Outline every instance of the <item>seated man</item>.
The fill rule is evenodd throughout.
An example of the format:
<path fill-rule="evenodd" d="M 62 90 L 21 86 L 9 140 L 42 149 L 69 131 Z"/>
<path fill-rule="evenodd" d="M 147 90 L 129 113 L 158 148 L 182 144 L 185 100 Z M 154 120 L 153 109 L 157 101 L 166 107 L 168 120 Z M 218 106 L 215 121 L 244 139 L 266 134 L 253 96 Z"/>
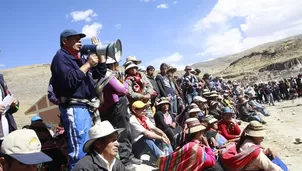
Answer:
<path fill-rule="evenodd" d="M 170 154 L 173 152 L 169 139 L 163 131 L 158 128 L 151 122 L 149 118 L 145 116 L 145 112 L 146 110 L 149 106 L 141 101 L 135 101 L 132 105 L 132 115 L 130 118 L 131 132 L 133 142 L 132 147 L 133 154 L 134 154 L 136 158 L 140 158 L 141 156 L 146 150 L 148 148 L 155 159 L 158 159 L 159 157 Z M 166 154 L 160 149 L 160 145 L 162 146 L 166 146 L 167 148 L 162 150 L 166 150 L 165 152 Z"/>
<path fill-rule="evenodd" d="M 52 161 L 52 159 L 41 151 L 41 144 L 36 134 L 33 130 L 25 129 L 21 130 L 17 130 L 7 135 L 4 139 L 1 146 L 0 163 L 0 171 L 20 171 L 22 170 L 27 171 L 37 171 L 37 164 Z"/>
<path fill-rule="evenodd" d="M 72 171 L 92 171 L 96 170 L 103 171 L 124 171 L 125 168 L 121 161 L 116 159 L 118 152 L 118 137 L 121 132 L 124 131 L 124 128 L 114 129 L 109 121 L 105 120 L 99 124 L 94 125 L 89 131 L 89 139 L 84 145 L 83 150 L 87 155 L 79 161 L 76 164 Z"/>

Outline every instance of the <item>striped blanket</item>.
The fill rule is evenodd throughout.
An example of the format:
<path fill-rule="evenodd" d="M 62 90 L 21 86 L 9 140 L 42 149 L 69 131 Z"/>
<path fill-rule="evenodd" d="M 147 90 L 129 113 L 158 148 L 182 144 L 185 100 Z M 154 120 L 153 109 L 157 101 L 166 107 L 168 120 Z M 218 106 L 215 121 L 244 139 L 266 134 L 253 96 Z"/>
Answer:
<path fill-rule="evenodd" d="M 244 170 L 247 165 L 248 167 L 248 164 L 256 158 L 257 158 L 261 151 L 260 150 L 260 146 L 253 146 L 247 150 L 238 153 L 236 149 L 236 145 L 234 144 L 232 144 L 230 145 L 220 153 L 220 158 L 224 166 L 227 170 L 234 171 L 240 171 Z"/>
<path fill-rule="evenodd" d="M 204 149 L 200 144 L 193 142 L 189 142 L 177 151 L 173 152 L 172 154 L 168 156 L 162 157 L 159 159 L 159 170 L 162 171 L 199 171 L 204 169 L 204 163 L 206 160 L 206 153 Z"/>

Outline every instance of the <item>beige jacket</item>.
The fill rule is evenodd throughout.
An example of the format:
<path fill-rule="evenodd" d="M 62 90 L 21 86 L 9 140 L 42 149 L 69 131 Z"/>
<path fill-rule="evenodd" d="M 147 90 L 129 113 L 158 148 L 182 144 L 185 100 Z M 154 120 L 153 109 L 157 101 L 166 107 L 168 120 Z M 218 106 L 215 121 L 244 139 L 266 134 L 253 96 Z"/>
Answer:
<path fill-rule="evenodd" d="M 263 169 L 265 171 L 284 171 L 281 168 L 272 162 L 271 161 L 263 152 L 264 151 L 261 151 L 257 158 L 248 165 L 245 169 L 245 171 L 259 170 Z M 246 140 L 243 144 L 240 149 L 241 151 L 245 151 L 246 150 L 254 145 L 255 145 L 252 141 L 248 140 Z"/>

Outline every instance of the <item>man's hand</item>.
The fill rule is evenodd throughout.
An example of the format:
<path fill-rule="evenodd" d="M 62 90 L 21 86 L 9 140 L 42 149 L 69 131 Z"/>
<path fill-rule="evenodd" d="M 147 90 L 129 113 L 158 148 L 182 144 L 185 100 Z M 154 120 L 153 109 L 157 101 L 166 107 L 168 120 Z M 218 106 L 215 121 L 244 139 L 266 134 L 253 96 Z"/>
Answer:
<path fill-rule="evenodd" d="M 0 105 L 0 115 L 2 115 L 5 109 L 5 108 L 1 103 Z"/>
<path fill-rule="evenodd" d="M 90 54 L 87 58 L 87 62 L 85 63 L 88 63 L 90 67 L 94 67 L 98 64 L 99 60 L 99 57 L 98 56 L 94 54 Z"/>
<path fill-rule="evenodd" d="M 162 140 L 165 144 L 170 145 L 170 141 L 167 137 L 163 136 L 162 135 Z"/>
<path fill-rule="evenodd" d="M 100 40 L 96 37 L 92 37 L 91 40 L 92 44 L 95 45 L 100 45 L 101 44 Z M 102 63 L 106 62 L 105 56 L 103 55 L 99 55 L 98 58 L 99 59 L 98 63 Z"/>
<path fill-rule="evenodd" d="M 12 102 L 11 102 L 10 106 L 13 107 L 17 106 L 19 102 L 18 101 L 16 98 L 13 98 Z"/>

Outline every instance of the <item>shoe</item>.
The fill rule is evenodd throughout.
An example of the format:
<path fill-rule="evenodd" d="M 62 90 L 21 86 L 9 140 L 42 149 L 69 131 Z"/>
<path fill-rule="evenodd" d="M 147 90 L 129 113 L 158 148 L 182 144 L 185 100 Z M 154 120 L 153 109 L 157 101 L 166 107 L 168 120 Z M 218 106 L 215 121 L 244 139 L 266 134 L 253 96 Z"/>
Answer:
<path fill-rule="evenodd" d="M 125 166 L 125 170 L 128 171 L 136 171 L 136 167 L 131 164 L 129 164 Z"/>
<path fill-rule="evenodd" d="M 131 163 L 138 165 L 141 165 L 143 163 L 142 160 L 138 159 L 134 157 L 131 159 Z"/>

